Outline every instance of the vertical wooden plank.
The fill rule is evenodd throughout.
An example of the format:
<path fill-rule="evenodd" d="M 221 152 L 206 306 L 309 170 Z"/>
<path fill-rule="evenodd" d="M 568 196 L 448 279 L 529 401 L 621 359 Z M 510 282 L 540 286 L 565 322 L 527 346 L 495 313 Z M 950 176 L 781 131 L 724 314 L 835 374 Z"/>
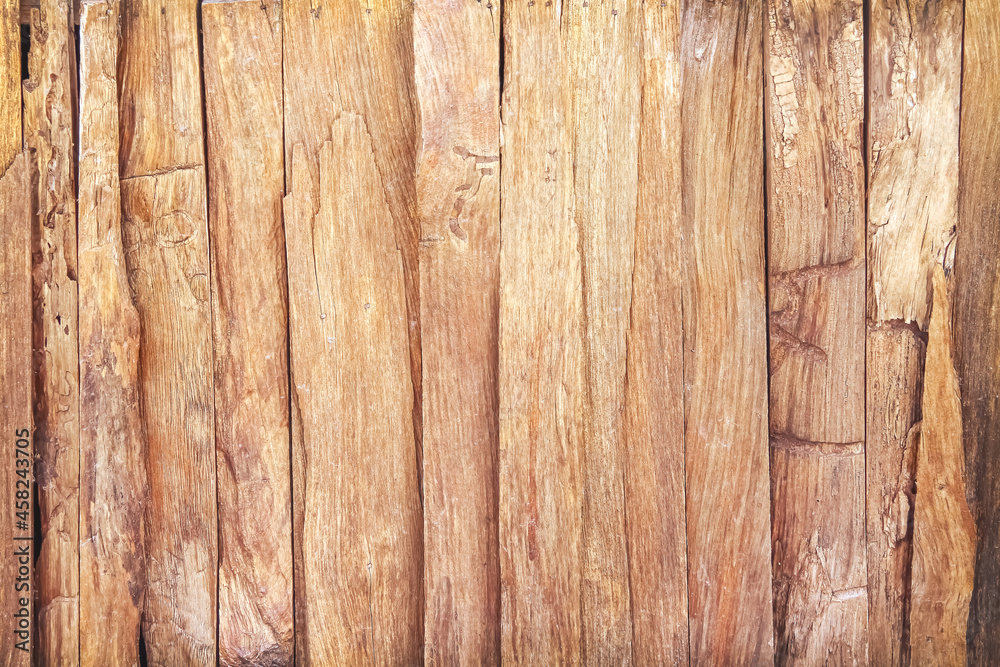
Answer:
<path fill-rule="evenodd" d="M 146 583 L 144 519 L 147 496 L 145 436 L 140 412 L 139 361 L 140 323 L 128 282 L 123 243 L 118 154 L 119 145 L 117 67 L 119 48 L 119 0 L 99 0 L 82 5 L 80 35 L 79 230 L 79 268 L 80 312 L 80 465 L 80 629 L 79 665 L 131 666 L 139 663 L 139 638 Z"/>
<path fill-rule="evenodd" d="M 19 24 L 19 0 L 0 0 L 0 168 L 4 174 L 22 148 L 22 94 L 21 71 L 21 40 Z"/>
<path fill-rule="evenodd" d="M 1000 255 L 1000 125 L 995 121 L 1000 111 L 1000 14 L 990 0 L 965 0 L 965 15 L 959 181 L 959 218 L 955 265 L 955 318 L 956 366 L 961 384 L 964 447 L 966 458 L 966 482 L 979 537 L 976 553 L 975 584 L 971 600 L 968 631 L 969 665 L 989 665 L 1000 652 L 1000 489 L 996 483 L 1000 472 L 1000 322 L 996 316 L 1000 305 L 1000 266 L 995 259 Z"/>
<path fill-rule="evenodd" d="M 420 249 L 423 418 L 425 657 L 428 664 L 499 664 L 500 654 L 498 515 L 498 436 L 497 371 L 500 212 L 499 99 L 499 53 L 500 7 L 489 2 L 420 0 L 414 6 L 414 39 L 417 95 L 420 109 L 421 135 L 417 176 L 417 204 L 421 227 Z"/>
<path fill-rule="evenodd" d="M 140 374 L 142 410 L 148 443 L 149 504 L 146 515 L 148 586 L 143 619 L 143 633 L 149 665 L 216 664 L 217 525 L 213 401 L 213 359 L 204 157 L 196 0 L 166 3 L 161 0 L 136 0 L 123 5 L 120 72 L 121 184 L 127 269 L 141 324 Z"/>
<path fill-rule="evenodd" d="M 770 347 L 770 417 L 776 658 L 779 664 L 865 661 L 868 616 L 865 521 L 865 283 L 863 131 L 863 13 L 861 0 L 819 0 L 803 3 L 769 0 L 767 8 L 767 112 Z"/>
<path fill-rule="evenodd" d="M 39 9 L 32 12 L 29 78 L 23 83 L 25 145 L 33 151 L 37 170 L 36 195 L 37 214 L 33 234 L 33 271 L 35 419 L 36 470 L 40 516 L 41 538 L 36 569 L 37 593 L 38 657 L 45 664 L 71 664 L 79 659 L 79 454 L 80 436 L 77 295 L 77 226 L 74 154 L 75 48 L 71 35 L 72 19 L 69 0 L 43 0 Z"/>
<path fill-rule="evenodd" d="M 634 659 L 637 664 L 685 664 L 688 660 L 687 552 L 686 547 L 683 380 L 682 269 L 680 260 L 681 170 L 680 112 L 681 108 L 680 22 L 681 2 L 644 3 L 642 99 L 639 134 L 638 191 L 631 323 L 628 336 L 628 360 L 626 390 L 627 445 L 625 449 L 627 534 L 629 554 Z"/>
<path fill-rule="evenodd" d="M 867 345 L 867 425 L 866 454 L 869 591 L 869 657 L 873 664 L 908 665 L 911 641 L 910 624 L 913 494 L 930 487 L 914 486 L 918 451 L 927 445 L 920 436 L 921 398 L 932 386 L 945 387 L 949 381 L 924 369 L 928 324 L 931 315 L 933 266 L 951 267 L 957 211 L 959 104 L 962 17 L 960 2 L 920 2 L 907 4 L 883 0 L 871 3 L 869 59 L 869 139 Z M 945 371 L 943 354 L 935 371 Z M 914 571 L 912 594 L 920 584 Z M 913 634 L 912 646 L 923 640 Z"/>
<path fill-rule="evenodd" d="M 500 271 L 500 505 L 502 662 L 578 664 L 581 660 L 582 455 L 583 381 L 583 312 L 579 231 L 572 219 L 573 185 L 568 78 L 564 78 L 565 36 L 561 29 L 563 3 L 507 2 L 503 11 L 505 40 L 501 196 L 502 221 Z"/>
<path fill-rule="evenodd" d="M 287 348 L 287 297 L 282 200 L 284 183 L 281 63 L 281 3 L 252 1 L 203 3 L 202 8 L 210 232 L 211 236 L 215 365 L 216 448 L 218 453 L 219 545 L 219 659 L 221 665 L 289 665 L 293 656 L 292 543 Z"/>
<path fill-rule="evenodd" d="M 764 249 L 762 62 L 762 5 L 758 1 L 727 3 L 693 0 L 685 4 L 682 19 L 682 195 L 684 352 L 687 518 L 691 663 L 768 663 L 773 657 L 767 434 L 767 354 Z"/>
<path fill-rule="evenodd" d="M 415 410 L 419 371 L 415 188 L 416 113 L 413 104 L 413 6 L 403 2 L 368 4 L 354 1 L 316 6 L 301 0 L 284 5 L 285 155 L 289 184 L 285 207 L 292 359 L 296 597 L 297 664 L 419 663 L 423 651 L 422 523 Z"/>

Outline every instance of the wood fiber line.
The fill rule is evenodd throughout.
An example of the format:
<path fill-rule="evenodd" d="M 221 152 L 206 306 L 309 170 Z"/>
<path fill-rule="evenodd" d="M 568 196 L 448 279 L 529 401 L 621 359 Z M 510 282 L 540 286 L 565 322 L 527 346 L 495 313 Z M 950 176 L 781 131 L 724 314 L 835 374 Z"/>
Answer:
<path fill-rule="evenodd" d="M 770 418 L 776 663 L 781 664 L 849 664 L 866 660 L 868 619 L 865 516 L 865 229 L 863 148 L 864 92 L 863 8 L 861 0 L 767 1 L 767 120 L 770 335 Z M 785 447 L 778 444 L 789 439 L 807 443 L 838 443 L 854 455 L 830 456 L 830 445 Z"/>
<path fill-rule="evenodd" d="M 139 371 L 142 413 L 147 437 L 149 497 L 145 519 L 148 585 L 143 618 L 143 635 L 149 665 L 214 665 L 216 661 L 217 526 L 212 335 L 204 150 L 196 0 L 166 3 L 158 0 L 135 0 L 123 4 L 119 66 L 120 162 L 125 254 L 129 281 L 141 324 Z"/>
<path fill-rule="evenodd" d="M 555 6 L 530 3 L 505 11 L 507 91 L 505 95 L 503 200 L 505 237 L 501 262 L 501 517 L 503 657 L 512 662 L 580 661 L 595 664 L 632 662 L 632 635 L 624 483 L 626 341 L 630 312 L 637 188 L 642 19 L 639 3 L 577 2 Z"/>
<path fill-rule="evenodd" d="M 995 120 L 1000 112 L 1000 14 L 989 0 L 966 0 L 964 37 L 959 180 L 959 213 L 955 265 L 955 335 L 956 367 L 960 381 L 967 492 L 980 536 L 976 551 L 975 584 L 970 605 L 968 631 L 968 665 L 990 665 L 1000 653 L 1000 488 L 996 482 L 1000 474 L 1000 385 L 1000 268 L 997 258 L 1000 254 L 1000 127 Z"/>
<path fill-rule="evenodd" d="M 911 607 L 911 600 L 933 594 L 923 587 L 936 585 L 930 562 L 919 577 L 912 569 L 914 509 L 938 496 L 915 484 L 915 474 L 931 480 L 951 454 L 945 449 L 925 460 L 925 440 L 921 435 L 921 401 L 942 393 L 949 384 L 944 353 L 935 367 L 923 369 L 932 301 L 932 277 L 935 266 L 952 270 L 957 201 L 962 14 L 960 1 L 898 3 L 881 0 L 871 3 L 869 47 L 869 139 L 867 343 L 867 518 L 869 585 L 869 658 L 873 664 L 909 665 L 911 643 L 915 651 L 926 642 L 910 632 L 910 626 L 929 611 Z M 934 447 L 962 446 L 948 437 L 935 436 Z M 925 529 L 939 518 L 933 513 L 924 513 Z M 914 664 L 926 664 L 928 656 L 914 653 Z M 950 339 L 938 343 L 950 350 Z M 933 547 L 925 543 L 924 550 L 933 555 Z M 922 470 L 916 467 L 919 450 Z"/>
<path fill-rule="evenodd" d="M 497 479 L 498 435 L 497 367 L 500 217 L 499 94 L 499 5 L 473 1 L 419 0 L 414 7 L 414 39 L 417 93 L 420 109 L 421 135 L 417 176 L 417 204 L 421 227 L 420 247 L 423 421 L 425 656 L 427 664 L 499 664 L 500 654 L 498 515 Z"/>
<path fill-rule="evenodd" d="M 36 213 L 33 234 L 33 271 L 35 419 L 36 481 L 38 489 L 41 540 L 36 567 L 37 595 L 38 659 L 47 664 L 75 662 L 79 657 L 79 536 L 80 422 L 79 401 L 77 224 L 74 135 L 76 56 L 71 31 L 72 18 L 70 0 L 46 0 L 31 15 L 32 44 L 28 64 L 30 77 L 23 84 L 25 146 L 33 151 Z"/>
<path fill-rule="evenodd" d="M 19 26 L 19 0 L 0 0 L 0 173 L 5 173 L 22 149 L 22 93 L 21 70 L 21 38 Z"/>
<path fill-rule="evenodd" d="M 639 664 L 679 665 L 688 663 L 688 621 L 684 443 L 681 227 L 681 138 L 678 130 L 681 114 L 681 1 L 643 4 L 643 68 L 638 163 L 638 193 L 631 320 L 627 345 L 625 481 L 634 660 Z"/>
<path fill-rule="evenodd" d="M 284 185 L 281 58 L 281 3 L 253 1 L 202 4 L 202 12 L 212 273 L 219 533 L 219 665 L 291 665 L 294 649 L 287 337 L 287 296 L 282 200 Z"/>
<path fill-rule="evenodd" d="M 681 114 L 682 162 L 683 313 L 690 664 L 714 663 L 761 664 L 771 662 L 773 653 L 767 430 L 767 346 L 764 255 L 763 144 L 761 2 L 724 3 L 696 0 L 684 4 L 681 28 L 682 103 Z"/>
<path fill-rule="evenodd" d="M 130 667 L 139 663 L 140 626 L 146 587 L 146 561 L 144 516 L 148 494 L 145 437 L 140 408 L 139 359 L 140 323 L 129 286 L 123 243 L 119 167 L 119 121 L 116 70 L 118 64 L 120 5 L 119 0 L 99 0 L 82 4 L 80 36 L 79 257 L 80 339 L 80 589 L 79 664 L 89 667 L 108 666 Z M 65 655 L 52 664 L 74 664 L 78 657 Z"/>

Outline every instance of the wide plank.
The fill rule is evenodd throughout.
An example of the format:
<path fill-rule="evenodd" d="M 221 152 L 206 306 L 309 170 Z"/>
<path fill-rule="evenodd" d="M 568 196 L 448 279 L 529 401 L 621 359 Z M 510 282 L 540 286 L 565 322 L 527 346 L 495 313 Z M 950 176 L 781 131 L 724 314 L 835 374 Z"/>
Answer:
<path fill-rule="evenodd" d="M 284 187 L 280 2 L 238 1 L 202 4 L 203 62 L 205 89 L 215 371 L 215 427 L 218 468 L 219 584 L 219 665 L 291 665 L 294 649 L 287 336 L 287 298 L 282 200 Z"/>

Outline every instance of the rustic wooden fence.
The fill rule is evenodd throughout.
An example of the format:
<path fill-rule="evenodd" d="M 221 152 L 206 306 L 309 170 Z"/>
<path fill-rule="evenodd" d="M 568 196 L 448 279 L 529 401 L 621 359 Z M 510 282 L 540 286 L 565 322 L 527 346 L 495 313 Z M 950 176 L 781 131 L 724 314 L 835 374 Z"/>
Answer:
<path fill-rule="evenodd" d="M 1000 9 L 989 0 L 189 0 L 0 0 L 0 421 L 6 458 L 0 466 L 0 665 L 609 664 L 990 665 L 1000 652 Z"/>

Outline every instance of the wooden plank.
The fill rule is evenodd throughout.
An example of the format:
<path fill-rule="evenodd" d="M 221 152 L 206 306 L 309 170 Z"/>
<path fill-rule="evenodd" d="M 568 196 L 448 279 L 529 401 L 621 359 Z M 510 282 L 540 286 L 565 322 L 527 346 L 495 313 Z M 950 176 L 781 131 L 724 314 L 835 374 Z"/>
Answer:
<path fill-rule="evenodd" d="M 996 314 L 1000 308 L 1000 267 L 995 260 L 1000 253 L 1000 128 L 995 120 L 1000 112 L 1000 84 L 995 73 L 1000 69 L 1000 15 L 990 0 L 966 0 L 964 33 L 959 182 L 959 217 L 955 264 L 955 317 L 956 366 L 961 385 L 963 438 L 966 460 L 966 483 L 980 539 L 976 551 L 975 585 L 970 606 L 968 633 L 968 665 L 989 665 L 1000 652 L 1000 531 L 1000 487 L 995 483 L 1000 473 L 1000 353 L 1000 326 Z"/>
<path fill-rule="evenodd" d="M 18 0 L 0 0 L 0 173 L 5 173 L 21 150 L 22 142 L 21 38 L 18 20 Z"/>
<path fill-rule="evenodd" d="M 414 5 L 414 38 L 417 96 L 420 108 L 421 136 L 417 174 L 417 204 L 421 227 L 420 251 L 423 414 L 425 657 L 427 664 L 499 664 L 500 654 L 498 511 L 498 422 L 497 371 L 500 214 L 499 203 L 499 7 L 488 3 L 420 0 Z"/>
<path fill-rule="evenodd" d="M 767 350 L 764 253 L 763 145 L 761 2 L 724 3 L 696 0 L 685 4 L 682 17 L 682 195 L 684 354 L 687 519 L 691 663 L 768 663 L 773 655 L 767 428 Z"/>
<path fill-rule="evenodd" d="M 302 0 L 284 4 L 285 153 L 289 187 L 285 208 L 291 321 L 296 590 L 296 658 L 298 665 L 367 662 L 419 662 L 424 632 L 422 519 L 419 479 L 419 317 L 415 191 L 416 112 L 414 108 L 412 3 L 395 2 L 366 6 L 353 2 L 315 7 Z"/>
<path fill-rule="evenodd" d="M 933 383 L 945 383 L 947 378 L 925 375 L 924 362 L 932 300 L 932 270 L 935 265 L 951 266 L 957 210 L 959 91 L 961 83 L 961 4 L 955 1 L 902 4 L 883 1 L 871 3 L 869 63 L 869 162 L 868 227 L 867 440 L 866 445 L 869 588 L 869 656 L 874 664 L 908 665 L 911 642 L 916 649 L 919 637 L 910 638 L 910 607 L 914 479 L 921 419 L 921 398 Z M 914 572 L 913 595 L 919 584 Z"/>
<path fill-rule="evenodd" d="M 865 518 L 865 283 L 863 131 L 863 13 L 861 0 L 839 0 L 802 3 L 770 0 L 767 9 L 767 112 L 770 341 L 770 415 L 776 663 L 862 662 L 867 654 L 868 617 Z"/>
<path fill-rule="evenodd" d="M 166 4 L 152 0 L 140 0 L 123 5 L 120 74 L 121 181 L 126 262 L 142 329 L 139 365 L 143 416 L 148 442 L 149 501 L 146 516 L 148 587 L 143 619 L 143 635 L 149 665 L 216 664 L 217 527 L 213 400 L 213 361 L 205 178 L 196 0 Z"/>
<path fill-rule="evenodd" d="M 77 237 L 74 130 L 76 58 L 71 29 L 72 15 L 69 0 L 43 0 L 40 9 L 32 12 L 31 45 L 28 62 L 29 78 L 23 84 L 25 146 L 35 151 L 37 214 L 35 218 L 33 271 L 35 418 L 36 469 L 41 533 L 41 540 L 36 564 L 38 657 L 45 664 L 76 662 L 79 657 L 79 520 L 80 438 L 77 279 Z"/>
<path fill-rule="evenodd" d="M 290 665 L 293 655 L 293 597 L 287 346 L 287 298 L 282 200 L 284 185 L 282 110 L 280 2 L 205 2 L 202 7 L 210 232 L 211 236 L 215 365 L 216 448 L 218 453 L 219 571 L 219 659 L 221 665 Z"/>
<path fill-rule="evenodd" d="M 147 495 L 145 436 L 141 418 L 138 368 L 140 325 L 128 281 L 123 245 L 118 156 L 119 141 L 117 69 L 120 8 L 119 0 L 100 0 L 83 4 L 80 37 L 79 222 L 79 300 L 88 306 L 80 309 L 80 508 L 80 614 L 79 665 L 138 665 L 141 616 L 145 598 L 146 576 L 144 517 Z"/>

